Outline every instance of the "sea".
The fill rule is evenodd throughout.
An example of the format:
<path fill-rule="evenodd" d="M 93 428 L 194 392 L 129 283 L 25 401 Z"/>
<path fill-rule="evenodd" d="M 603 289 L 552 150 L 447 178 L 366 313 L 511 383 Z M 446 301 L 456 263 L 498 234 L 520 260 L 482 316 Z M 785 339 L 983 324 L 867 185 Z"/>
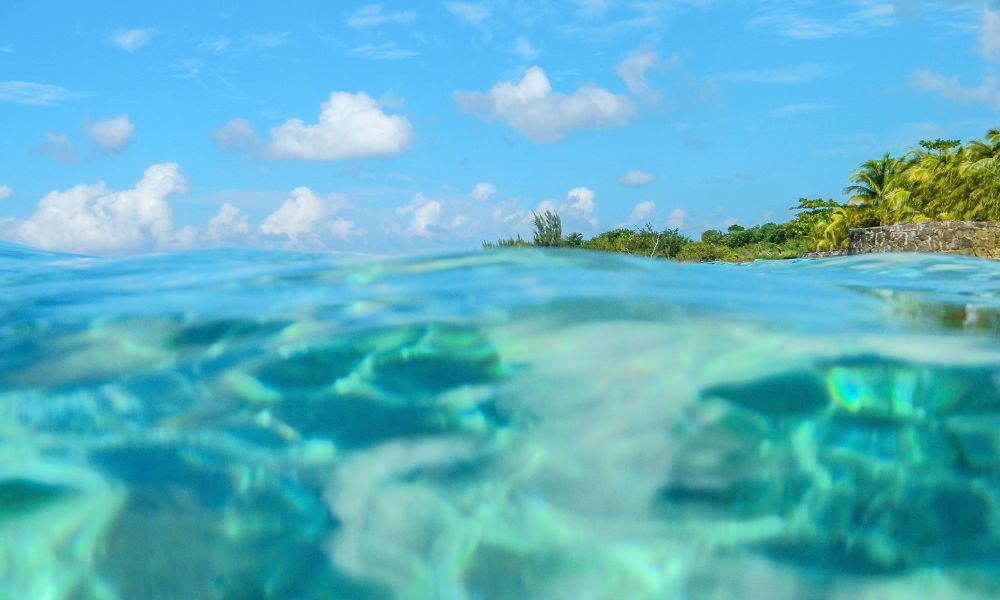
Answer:
<path fill-rule="evenodd" d="M 940 254 L 889 254 L 731 264 L 686 264 L 575 250 L 516 249 L 385 259 L 334 254 L 223 250 L 102 258 L 50 253 L 0 243 L 0 598 L 13 600 L 502 599 L 907 599 L 1000 597 L 1000 262 Z"/>

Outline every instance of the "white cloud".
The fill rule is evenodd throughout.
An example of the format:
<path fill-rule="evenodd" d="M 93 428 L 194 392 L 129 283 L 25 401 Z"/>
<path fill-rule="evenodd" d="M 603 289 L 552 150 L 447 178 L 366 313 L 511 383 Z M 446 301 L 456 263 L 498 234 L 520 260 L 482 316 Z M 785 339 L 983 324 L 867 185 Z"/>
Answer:
<path fill-rule="evenodd" d="M 439 201 L 430 199 L 418 192 L 408 204 L 395 210 L 397 215 L 412 215 L 406 231 L 409 235 L 421 237 L 430 237 L 431 233 L 429 228 L 435 224 L 442 211 L 442 205 Z"/>
<path fill-rule="evenodd" d="M 307 187 L 300 187 L 292 190 L 291 195 L 280 207 L 268 216 L 260 226 L 260 231 L 266 236 L 283 236 L 287 238 L 288 246 L 294 248 L 327 246 L 331 237 L 344 241 L 364 234 L 364 230 L 358 228 L 353 220 L 345 219 L 332 219 L 331 216 L 343 208 L 343 199 L 333 195 L 319 196 Z"/>
<path fill-rule="evenodd" d="M 220 208 L 217 214 L 209 220 L 204 236 L 208 241 L 224 241 L 245 236 L 251 232 L 251 227 L 246 216 L 240 209 L 229 203 L 224 203 Z"/>
<path fill-rule="evenodd" d="M 650 87 L 646 79 L 647 72 L 659 67 L 659 59 L 655 51 L 643 50 L 636 50 L 629 53 L 616 69 L 617 74 L 622 78 L 631 93 L 637 95 L 646 95 L 650 93 Z"/>
<path fill-rule="evenodd" d="M 151 29 L 129 29 L 115 32 L 112 36 L 111 41 L 120 48 L 129 52 L 133 52 L 149 43 L 156 32 Z"/>
<path fill-rule="evenodd" d="M 412 133 L 411 125 L 405 117 L 385 114 L 377 102 L 364 93 L 332 92 L 328 101 L 322 104 L 317 124 L 307 124 L 299 119 L 290 119 L 270 130 L 270 140 L 264 141 L 258 139 L 250 123 L 243 119 L 230 120 L 223 127 L 212 132 L 212 138 L 220 148 L 249 151 L 265 158 L 326 161 L 344 160 L 364 157 L 399 154 L 408 148 Z"/>
<path fill-rule="evenodd" d="M 482 182 L 475 184 L 469 198 L 477 202 L 482 202 L 487 200 L 496 193 L 496 188 L 493 184 Z"/>
<path fill-rule="evenodd" d="M 682 229 L 689 214 L 683 209 L 675 208 L 670 213 L 667 220 L 667 227 L 674 229 Z"/>
<path fill-rule="evenodd" d="M 446 9 L 459 19 L 470 23 L 476 26 L 480 24 L 491 16 L 491 11 L 489 7 L 484 4 L 469 2 L 447 2 L 445 5 Z"/>
<path fill-rule="evenodd" d="M 618 179 L 618 183 L 622 185 L 635 186 L 639 186 L 646 185 L 655 180 L 655 175 L 652 173 L 639 170 L 628 170 L 623 176 Z"/>
<path fill-rule="evenodd" d="M 390 12 L 384 12 L 381 4 L 369 4 L 359 8 L 346 17 L 346 24 L 350 27 L 367 27 L 381 25 L 385 23 L 410 24 L 416 20 L 417 14 L 414 10 L 409 10 Z"/>
<path fill-rule="evenodd" d="M 806 3 L 771 3 L 770 6 L 780 8 L 768 10 L 763 14 L 753 19 L 749 24 L 751 28 L 768 30 L 778 35 L 800 40 L 815 39 L 826 39 L 841 35 L 855 35 L 894 25 L 897 21 L 897 8 L 895 3 L 876 0 L 863 0 L 856 3 L 857 9 L 840 18 L 816 17 L 803 14 L 797 10 Z"/>
<path fill-rule="evenodd" d="M 1000 57 L 1000 10 L 998 10 L 989 2 L 983 2 L 979 32 L 979 38 L 980 52 L 983 57 L 988 60 L 993 60 Z"/>
<path fill-rule="evenodd" d="M 87 126 L 86 131 L 88 138 L 102 150 L 106 152 L 118 152 L 126 146 L 134 133 L 135 129 L 127 114 L 122 114 L 115 117 L 96 121 Z"/>
<path fill-rule="evenodd" d="M 655 213 L 656 209 L 655 201 L 644 201 L 636 204 L 630 213 L 629 220 L 630 223 L 636 223 L 647 219 Z"/>
<path fill-rule="evenodd" d="M 996 76 L 990 75 L 985 76 L 981 84 L 974 87 L 964 87 L 960 84 L 958 76 L 948 77 L 925 70 L 917 70 L 911 78 L 910 85 L 916 89 L 924 91 L 936 91 L 945 99 L 965 102 L 993 104 L 996 108 L 1000 108 L 1000 81 Z"/>
<path fill-rule="evenodd" d="M 4 184 L 0 184 L 0 200 L 4 200 L 8 198 L 12 195 L 13 191 L 10 186 Z"/>
<path fill-rule="evenodd" d="M 292 198 L 286 201 L 273 213 L 267 217 L 260 227 L 261 232 L 267 235 L 284 235 L 295 241 L 304 236 L 314 233 L 327 215 L 328 210 L 323 201 L 307 187 L 300 187 L 292 190 Z"/>
<path fill-rule="evenodd" d="M 228 121 L 220 128 L 211 131 L 210 135 L 216 145 L 223 149 L 262 153 L 266 150 L 263 143 L 258 139 L 252 126 L 248 120 L 240 118 Z"/>
<path fill-rule="evenodd" d="M 498 120 L 506 123 L 517 131 L 540 143 L 555 142 L 574 129 L 620 126 L 627 124 L 635 114 L 635 106 L 628 98 L 594 86 L 583 86 L 571 94 L 554 93 L 544 71 L 538 67 L 530 67 L 519 83 L 502 82 L 495 84 L 487 93 L 456 91 L 453 97 L 461 110 L 492 120 Z"/>
<path fill-rule="evenodd" d="M 785 105 L 774 110 L 772 114 L 777 117 L 785 117 L 799 114 L 808 113 L 824 110 L 829 108 L 829 105 L 820 103 L 799 103 L 793 104 Z"/>
<path fill-rule="evenodd" d="M 15 222 L 7 228 L 7 235 L 15 241 L 44 249 L 102 254 L 144 250 L 175 246 L 189 234 L 187 230 L 174 231 L 172 225 L 172 211 L 166 200 L 168 196 L 186 191 L 186 182 L 177 164 L 168 163 L 153 165 L 146 170 L 142 178 L 133 189 L 118 191 L 110 189 L 102 182 L 92 185 L 79 185 L 63 191 L 52 191 L 40 200 L 35 212 L 28 220 Z"/>
<path fill-rule="evenodd" d="M 592 216 L 595 206 L 595 192 L 585 187 L 578 187 L 570 190 L 567 194 L 567 200 L 572 201 L 569 205 L 570 209 L 579 213 L 593 225 L 596 225 L 596 220 Z"/>
<path fill-rule="evenodd" d="M 531 61 L 538 57 L 539 53 L 538 49 L 534 46 L 522 35 L 516 39 L 513 48 L 513 53 L 525 61 Z"/>
<path fill-rule="evenodd" d="M 825 77 L 829 74 L 828 69 L 819 64 L 805 64 L 786 68 L 742 71 L 726 74 L 725 78 L 735 82 L 770 84 L 789 84 L 809 82 Z"/>
<path fill-rule="evenodd" d="M 593 215 L 596 205 L 596 193 L 592 190 L 583 186 L 570 189 L 567 193 L 565 202 L 552 199 L 541 200 L 533 212 L 540 213 L 547 211 L 552 211 L 564 217 L 585 220 L 592 228 L 597 225 L 598 221 Z M 524 219 L 527 223 L 531 221 L 531 215 L 525 215 Z"/>
<path fill-rule="evenodd" d="M 363 44 L 350 49 L 349 54 L 375 60 L 396 60 L 408 58 L 417 55 L 414 51 L 401 48 L 393 41 L 389 41 L 378 44 Z"/>
<path fill-rule="evenodd" d="M 0 85 L 0 101 L 10 102 L 29 105 L 50 106 L 75 95 L 60 86 L 24 81 L 2 81 Z"/>
<path fill-rule="evenodd" d="M 366 231 L 358 228 L 353 220 L 343 219 L 334 220 L 329 223 L 329 232 L 335 237 L 343 241 L 350 241 L 352 238 L 364 235 Z"/>
<path fill-rule="evenodd" d="M 38 151 L 43 154 L 47 155 L 62 163 L 70 164 L 78 161 L 78 157 L 74 146 L 67 135 L 51 131 L 45 133 L 45 141 L 38 147 Z"/>

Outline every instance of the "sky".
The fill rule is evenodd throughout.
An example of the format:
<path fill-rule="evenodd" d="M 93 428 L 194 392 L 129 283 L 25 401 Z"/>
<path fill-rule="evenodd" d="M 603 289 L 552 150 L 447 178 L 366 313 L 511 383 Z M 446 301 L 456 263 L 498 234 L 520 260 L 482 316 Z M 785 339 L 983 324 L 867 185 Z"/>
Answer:
<path fill-rule="evenodd" d="M 1000 4 L 994 0 L 756 0 L 503 0 L 371 3 L 342 1 L 250 2 L 73 2 L 0 0 L 0 239 L 44 249 L 106 255 L 227 247 L 344 251 L 387 255 L 475 249 L 485 240 L 532 233 L 531 213 L 551 209 L 562 215 L 564 231 L 592 235 L 618 227 L 671 227 L 696 238 L 705 229 L 788 220 L 799 197 L 840 199 L 849 173 L 866 159 L 907 150 L 925 138 L 976 139 L 1000 124 Z"/>

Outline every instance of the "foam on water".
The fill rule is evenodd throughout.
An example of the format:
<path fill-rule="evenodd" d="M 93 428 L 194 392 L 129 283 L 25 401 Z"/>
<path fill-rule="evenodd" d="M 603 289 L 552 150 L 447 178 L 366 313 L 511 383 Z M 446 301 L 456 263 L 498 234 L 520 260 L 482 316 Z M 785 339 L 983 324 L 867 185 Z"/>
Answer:
<path fill-rule="evenodd" d="M 942 255 L 891 255 L 730 265 L 684 265 L 584 252 L 510 251 L 377 262 L 322 255 L 222 251 L 108 260 L 49 254 L 0 244 L 0 598 L 70 599 L 309 598 L 789 598 L 996 597 L 1000 587 L 1000 263 Z"/>

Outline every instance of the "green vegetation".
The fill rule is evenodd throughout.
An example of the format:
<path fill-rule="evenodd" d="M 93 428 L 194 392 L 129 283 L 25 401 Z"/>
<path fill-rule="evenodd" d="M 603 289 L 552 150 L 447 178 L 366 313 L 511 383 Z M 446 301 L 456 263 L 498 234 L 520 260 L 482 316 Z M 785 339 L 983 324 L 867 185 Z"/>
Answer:
<path fill-rule="evenodd" d="M 880 158 L 866 161 L 849 176 L 850 185 L 843 190 L 848 199 L 845 203 L 819 198 L 800 198 L 798 204 L 790 208 L 796 216 L 782 224 L 768 223 L 747 228 L 735 224 L 725 231 L 707 230 L 696 241 L 684 236 L 676 229 L 656 230 L 650 223 L 641 228 L 610 230 L 587 240 L 578 232 L 563 236 L 560 217 L 550 210 L 533 214 L 534 234 L 531 243 L 519 237 L 483 243 L 484 248 L 535 246 L 577 248 L 694 262 L 792 258 L 809 251 L 841 250 L 847 247 L 849 229 L 909 222 L 959 220 L 983 221 L 1000 219 L 1000 129 L 990 129 L 983 141 L 976 140 L 963 144 L 958 140 L 922 140 L 917 148 L 897 157 L 886 154 Z"/>
<path fill-rule="evenodd" d="M 791 258 L 809 250 L 804 240 L 790 233 L 789 224 L 780 225 L 769 223 L 748 228 L 733 224 L 726 232 L 710 230 L 703 233 L 700 241 L 694 241 L 674 229 L 656 230 L 650 223 L 640 228 L 621 228 L 602 233 L 588 240 L 576 232 L 563 236 L 560 216 L 551 211 L 533 214 L 534 233 L 531 243 L 519 237 L 483 243 L 484 248 L 531 247 L 553 247 L 586 249 L 621 253 L 638 256 L 696 262 L 723 260 L 728 261 L 744 261 L 759 258 Z"/>

